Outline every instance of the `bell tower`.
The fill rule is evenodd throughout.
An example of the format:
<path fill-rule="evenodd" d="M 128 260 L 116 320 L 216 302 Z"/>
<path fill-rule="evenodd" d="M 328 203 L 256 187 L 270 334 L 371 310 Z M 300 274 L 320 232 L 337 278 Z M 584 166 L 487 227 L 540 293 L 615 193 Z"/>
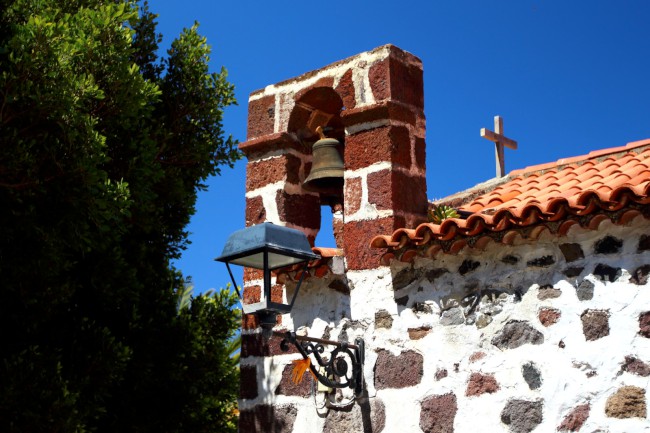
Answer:
<path fill-rule="evenodd" d="M 414 226 L 426 220 L 425 139 L 425 124 L 423 101 L 422 63 L 417 57 L 392 45 L 386 45 L 251 93 L 249 100 L 248 137 L 240 147 L 249 160 L 247 168 L 246 226 L 268 221 L 302 230 L 313 244 L 320 227 L 321 206 L 330 205 L 335 213 L 333 224 L 338 248 L 342 248 L 347 270 L 371 269 L 379 266 L 379 252 L 368 247 L 374 234 L 391 232 L 398 227 Z"/>
<path fill-rule="evenodd" d="M 425 170 L 425 128 L 422 63 L 417 57 L 392 45 L 385 45 L 253 92 L 249 99 L 248 137 L 239 147 L 248 159 L 246 187 L 246 226 L 267 222 L 302 230 L 313 246 L 320 229 L 322 206 L 330 206 L 333 212 L 333 227 L 337 248 L 317 248 L 322 258 L 309 268 L 306 285 L 318 294 L 301 292 L 301 297 L 289 316 L 279 316 L 278 328 L 308 324 L 314 334 L 330 339 L 320 327 L 327 320 L 335 326 L 342 326 L 341 318 L 353 319 L 368 307 L 367 286 L 368 274 L 387 275 L 388 270 L 379 262 L 383 251 L 370 247 L 370 240 L 377 234 L 393 232 L 396 228 L 413 227 L 427 220 L 427 204 Z M 254 315 L 245 315 L 242 327 L 242 362 L 240 431 L 269 431 L 281 422 L 291 426 L 296 415 L 293 397 L 302 393 L 301 388 L 278 388 L 279 380 L 286 386 L 290 381 L 290 365 L 285 365 L 281 371 L 272 371 L 272 365 L 284 365 L 281 356 L 287 355 L 277 337 L 264 340 L 259 322 Z M 244 299 L 253 302 L 259 295 L 264 278 L 260 270 L 244 270 Z M 269 290 L 271 301 L 278 302 L 289 298 L 295 276 L 276 275 Z M 321 425 L 323 421 L 310 409 L 310 423 Z M 323 318 L 317 320 L 313 310 L 325 311 Z M 295 431 L 304 431 L 303 427 L 296 427 Z"/>

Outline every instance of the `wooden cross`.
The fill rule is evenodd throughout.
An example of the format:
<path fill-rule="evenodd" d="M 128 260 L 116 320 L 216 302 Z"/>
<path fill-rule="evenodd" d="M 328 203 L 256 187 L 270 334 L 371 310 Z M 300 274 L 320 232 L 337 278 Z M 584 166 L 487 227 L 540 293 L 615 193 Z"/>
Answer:
<path fill-rule="evenodd" d="M 505 169 L 504 146 L 514 150 L 517 150 L 517 142 L 504 136 L 503 125 L 503 119 L 499 116 L 494 116 L 494 127 L 495 131 L 493 132 L 485 128 L 481 128 L 480 133 L 481 136 L 495 143 L 496 171 L 496 176 L 501 177 L 505 176 Z"/>

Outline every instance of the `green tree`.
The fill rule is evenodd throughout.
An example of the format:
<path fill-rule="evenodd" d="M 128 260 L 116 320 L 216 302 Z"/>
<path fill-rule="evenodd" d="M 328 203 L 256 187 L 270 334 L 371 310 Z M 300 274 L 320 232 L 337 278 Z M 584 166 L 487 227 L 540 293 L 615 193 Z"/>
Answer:
<path fill-rule="evenodd" d="M 233 86 L 227 81 L 226 71 L 210 73 L 208 67 L 210 49 L 194 24 L 174 41 L 165 58 L 159 59 L 155 17 L 145 5 L 123 0 L 0 0 L 0 311 L 0 431 L 137 431 L 234 431 L 233 407 L 238 385 L 238 370 L 227 353 L 239 321 L 228 292 L 197 297 L 181 312 L 176 309 L 186 281 L 170 264 L 187 244 L 186 228 L 205 178 L 219 173 L 221 165 L 231 166 L 239 156 L 234 139 L 225 136 L 222 125 L 222 109 L 235 102 Z"/>

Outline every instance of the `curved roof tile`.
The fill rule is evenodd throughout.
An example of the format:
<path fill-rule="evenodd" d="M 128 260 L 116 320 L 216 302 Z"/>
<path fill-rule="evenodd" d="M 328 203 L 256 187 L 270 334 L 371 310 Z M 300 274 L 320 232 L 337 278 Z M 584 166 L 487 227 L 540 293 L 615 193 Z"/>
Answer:
<path fill-rule="evenodd" d="M 596 228 L 603 220 L 614 218 L 616 223 L 625 223 L 641 213 L 648 215 L 650 211 L 641 207 L 650 204 L 650 139 L 629 143 L 624 146 L 593 151 L 586 155 L 561 159 L 553 163 L 547 163 L 513 171 L 500 183 L 488 191 L 469 190 L 460 195 L 441 200 L 436 203 L 452 205 L 465 214 L 466 218 L 448 218 L 440 224 L 424 223 L 415 228 L 400 228 L 391 233 L 377 236 L 371 240 L 371 247 L 388 249 L 381 262 L 386 264 L 392 260 L 412 261 L 416 253 L 431 258 L 441 250 L 454 253 L 467 246 L 483 248 L 491 241 L 510 243 L 520 236 L 537 238 L 545 229 L 562 235 L 573 225 L 578 223 L 590 228 Z M 472 197 L 463 201 L 457 197 Z"/>

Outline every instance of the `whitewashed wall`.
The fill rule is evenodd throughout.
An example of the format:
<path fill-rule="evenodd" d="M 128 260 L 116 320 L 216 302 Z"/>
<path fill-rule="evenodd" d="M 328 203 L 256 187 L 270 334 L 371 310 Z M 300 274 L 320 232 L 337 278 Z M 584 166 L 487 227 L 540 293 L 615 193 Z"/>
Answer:
<path fill-rule="evenodd" d="M 616 226 L 607 220 L 595 231 L 575 227 L 560 239 L 546 232 L 536 242 L 522 241 L 511 246 L 493 242 L 483 252 L 466 248 L 457 255 L 438 254 L 435 259 L 418 258 L 412 263 L 393 262 L 391 266 L 365 271 L 345 271 L 341 258 L 334 258 L 330 275 L 305 281 L 292 314 L 282 317 L 285 329 L 299 329 L 311 336 L 352 341 L 358 336 L 365 338 L 367 397 L 344 408 L 320 407 L 326 399 L 343 405 L 348 396 L 313 392 L 308 375 L 300 386 L 290 383 L 290 361 L 299 356 L 271 349 L 271 356 L 242 352 L 242 386 L 258 386 L 244 393 L 239 408 L 272 411 L 274 424 L 258 431 L 297 432 L 542 432 L 567 431 L 594 432 L 650 432 L 646 403 L 650 377 L 650 286 L 646 283 L 650 267 L 650 222 L 640 216 L 627 226 Z"/>

